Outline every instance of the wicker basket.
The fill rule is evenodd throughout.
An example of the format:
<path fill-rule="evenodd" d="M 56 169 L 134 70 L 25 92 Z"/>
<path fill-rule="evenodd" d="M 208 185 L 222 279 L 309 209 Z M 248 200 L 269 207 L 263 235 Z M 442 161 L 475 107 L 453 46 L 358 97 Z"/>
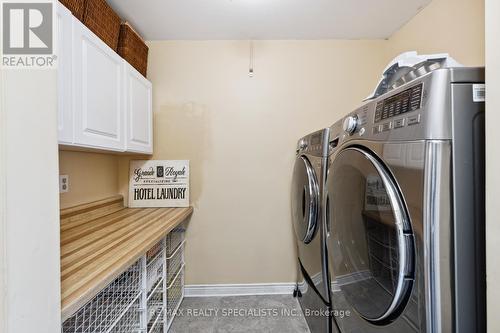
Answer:
<path fill-rule="evenodd" d="M 140 36 L 131 28 L 129 24 L 126 23 L 121 25 L 120 32 L 118 47 L 118 54 L 121 56 L 138 71 L 144 76 L 146 77 L 147 70 L 148 48 Z"/>
<path fill-rule="evenodd" d="M 120 29 L 121 19 L 106 2 L 105 0 L 86 0 L 86 5 L 83 23 L 92 31 L 111 48 L 115 51 L 117 50 Z"/>
<path fill-rule="evenodd" d="M 85 11 L 86 0 L 59 0 L 63 5 L 69 9 L 76 18 L 83 22 L 84 13 Z"/>

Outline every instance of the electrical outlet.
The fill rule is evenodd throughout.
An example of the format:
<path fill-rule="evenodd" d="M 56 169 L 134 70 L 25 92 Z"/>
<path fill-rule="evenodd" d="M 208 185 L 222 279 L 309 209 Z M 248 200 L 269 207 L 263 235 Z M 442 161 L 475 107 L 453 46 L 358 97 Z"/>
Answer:
<path fill-rule="evenodd" d="M 69 176 L 67 175 L 60 175 L 59 184 L 59 192 L 61 193 L 65 193 L 69 192 Z"/>

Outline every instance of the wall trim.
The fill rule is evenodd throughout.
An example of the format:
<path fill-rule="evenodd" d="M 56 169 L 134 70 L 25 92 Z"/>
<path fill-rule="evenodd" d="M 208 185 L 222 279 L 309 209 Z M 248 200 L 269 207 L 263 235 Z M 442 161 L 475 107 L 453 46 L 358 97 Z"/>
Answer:
<path fill-rule="evenodd" d="M 296 286 L 296 283 L 291 282 L 287 283 L 263 283 L 241 284 L 214 284 L 192 285 L 186 285 L 184 297 L 204 297 L 227 296 L 244 296 L 261 295 L 292 294 Z"/>
<path fill-rule="evenodd" d="M 297 284 L 292 282 L 286 283 L 263 283 L 241 284 L 201 284 L 185 285 L 184 296 L 187 297 L 212 297 L 235 296 L 271 295 L 284 294 L 292 294 Z M 338 278 L 336 282 L 332 282 L 331 287 L 334 290 L 338 290 L 339 286 L 353 281 L 367 278 L 367 272 L 361 272 L 363 273 L 347 274 Z M 308 284 L 304 281 L 298 285 L 303 293 L 307 291 Z M 312 279 L 315 284 L 321 282 L 321 272 L 312 277 Z"/>
<path fill-rule="evenodd" d="M 7 332 L 7 326 L 6 321 L 8 316 L 7 309 L 7 287 L 6 283 L 7 279 L 7 266 L 6 262 L 7 258 L 6 253 L 6 227 L 7 223 L 6 216 L 6 209 L 7 205 L 6 200 L 7 195 L 6 184 L 7 177 L 6 176 L 6 137 L 6 118 L 7 118 L 4 105 L 5 101 L 4 84 L 4 71 L 0 71 L 0 332 Z"/>

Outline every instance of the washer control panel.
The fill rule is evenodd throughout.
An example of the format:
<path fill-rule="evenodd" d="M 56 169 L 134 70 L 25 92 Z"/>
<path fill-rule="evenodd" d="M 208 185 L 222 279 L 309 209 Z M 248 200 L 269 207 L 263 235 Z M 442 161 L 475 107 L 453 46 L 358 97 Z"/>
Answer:
<path fill-rule="evenodd" d="M 324 156 L 326 148 L 326 143 L 328 139 L 328 135 L 329 129 L 324 129 L 326 130 L 321 130 L 313 133 L 303 138 L 298 141 L 296 150 L 297 154 L 305 153 L 320 156 Z"/>
<path fill-rule="evenodd" d="M 419 124 L 421 120 L 421 113 L 412 112 L 422 108 L 423 92 L 423 82 L 399 93 L 376 103 L 373 123 L 374 123 L 370 133 L 374 135 L 389 131 Z"/>
<path fill-rule="evenodd" d="M 444 140 L 453 138 L 453 122 L 455 109 L 454 104 L 454 91 L 460 91 L 460 97 L 465 96 L 458 103 L 462 105 L 470 100 L 471 105 L 475 105 L 481 101 L 475 99 L 474 83 L 482 84 L 484 80 L 484 68 L 461 68 L 444 68 L 432 69 L 417 78 L 407 77 L 396 85 L 390 90 L 382 95 L 365 100 L 362 105 L 338 119 L 330 128 L 330 141 L 338 138 L 340 147 L 354 140 L 364 140 L 390 142 L 395 141 L 399 142 L 408 141 L 435 139 Z"/>
<path fill-rule="evenodd" d="M 381 101 L 376 104 L 375 115 L 374 123 L 378 123 L 405 113 L 417 110 L 421 108 L 423 87 L 423 83 L 420 83 L 395 95 Z"/>
<path fill-rule="evenodd" d="M 376 102 L 368 103 L 339 121 L 342 133 L 339 138 L 343 141 L 349 138 L 368 137 L 374 136 L 378 137 L 392 130 L 396 130 L 416 125 L 421 123 L 421 110 L 423 106 L 425 97 L 424 88 L 424 83 L 420 82 L 396 94 Z"/>

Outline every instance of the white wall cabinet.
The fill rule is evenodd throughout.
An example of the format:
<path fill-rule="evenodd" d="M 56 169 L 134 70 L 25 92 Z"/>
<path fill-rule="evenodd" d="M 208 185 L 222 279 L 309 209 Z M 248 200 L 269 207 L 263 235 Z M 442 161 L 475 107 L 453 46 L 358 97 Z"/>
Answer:
<path fill-rule="evenodd" d="M 65 144 L 69 144 L 73 143 L 73 123 L 72 100 L 72 70 L 71 66 L 72 62 L 72 53 L 73 17 L 70 11 L 62 5 L 58 5 L 56 12 L 56 35 L 58 40 L 56 52 L 58 63 L 58 135 L 59 143 Z"/>
<path fill-rule="evenodd" d="M 75 142 L 86 146 L 121 151 L 125 151 L 125 137 L 124 133 L 125 109 L 123 91 L 124 78 L 123 73 L 123 59 L 81 23 L 75 20 L 73 32 L 73 94 L 75 123 L 74 132 Z"/>
<path fill-rule="evenodd" d="M 152 123 L 152 84 L 139 73 L 76 18 L 63 6 L 59 4 L 57 12 L 58 31 L 59 69 L 58 75 L 59 83 L 59 117 L 58 121 L 59 135 L 59 143 L 65 147 L 74 147 L 119 152 L 127 152 L 151 154 L 153 150 Z"/>
<path fill-rule="evenodd" d="M 126 62 L 124 67 L 125 83 L 124 95 L 126 100 L 125 104 L 127 121 L 126 126 L 127 135 L 126 146 L 126 150 L 131 152 L 148 153 L 153 153 L 153 139 L 152 88 L 151 82 L 146 79 L 134 68 Z"/>

